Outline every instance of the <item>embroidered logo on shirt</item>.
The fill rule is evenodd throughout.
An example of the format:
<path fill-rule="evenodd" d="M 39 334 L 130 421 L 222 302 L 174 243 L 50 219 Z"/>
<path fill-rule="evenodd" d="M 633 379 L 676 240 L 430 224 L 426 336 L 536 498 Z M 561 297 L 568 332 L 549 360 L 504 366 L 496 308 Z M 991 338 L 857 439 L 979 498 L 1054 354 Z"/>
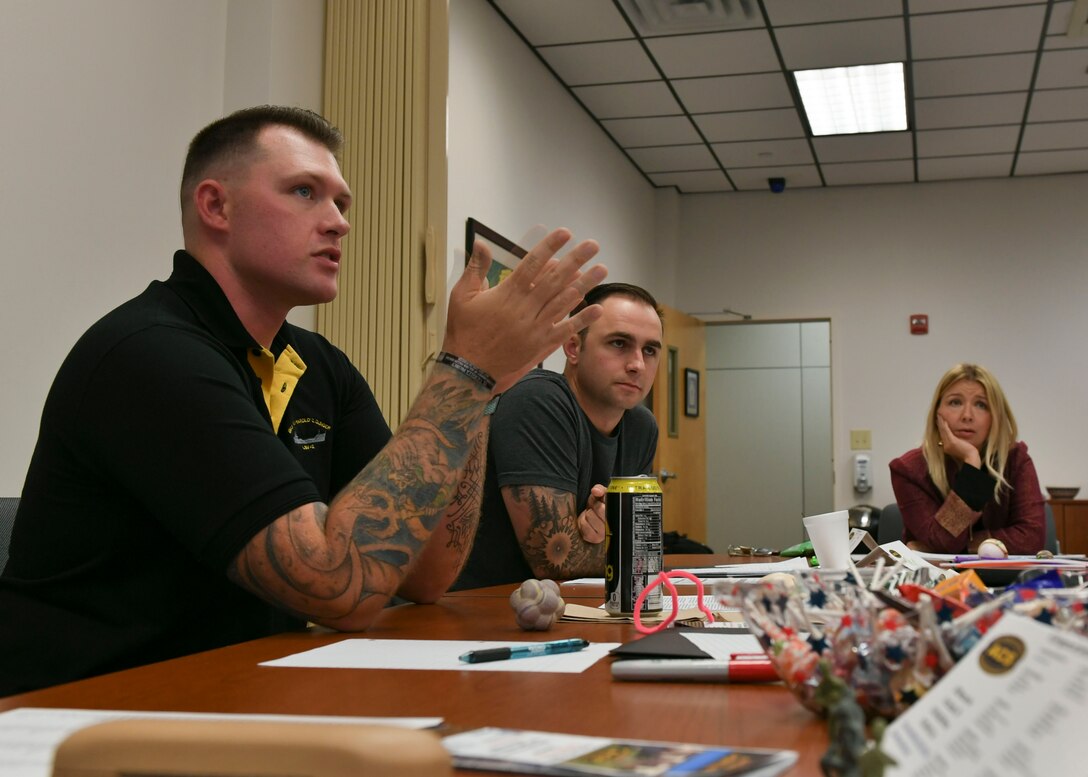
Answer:
<path fill-rule="evenodd" d="M 314 450 L 320 444 L 326 441 L 327 432 L 331 430 L 331 425 L 314 418 L 302 418 L 294 421 L 288 428 L 288 432 L 291 436 L 291 440 L 303 450 Z"/>

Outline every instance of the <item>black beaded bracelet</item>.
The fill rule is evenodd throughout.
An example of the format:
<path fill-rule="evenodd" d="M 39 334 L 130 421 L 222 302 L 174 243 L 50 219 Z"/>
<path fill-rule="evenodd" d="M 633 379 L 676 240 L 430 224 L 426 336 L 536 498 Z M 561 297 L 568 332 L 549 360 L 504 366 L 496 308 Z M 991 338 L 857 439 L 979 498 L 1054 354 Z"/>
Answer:
<path fill-rule="evenodd" d="M 444 364 L 456 370 L 478 382 L 487 390 L 491 390 L 495 387 L 496 383 L 495 379 L 486 372 L 470 362 L 458 356 L 443 351 L 438 353 L 436 357 L 436 362 Z"/>

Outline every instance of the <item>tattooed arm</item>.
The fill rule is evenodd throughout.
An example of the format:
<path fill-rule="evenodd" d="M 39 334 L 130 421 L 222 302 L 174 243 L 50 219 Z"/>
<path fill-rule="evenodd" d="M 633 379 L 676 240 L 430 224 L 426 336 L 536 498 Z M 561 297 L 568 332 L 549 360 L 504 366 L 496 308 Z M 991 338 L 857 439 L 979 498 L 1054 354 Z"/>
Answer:
<path fill-rule="evenodd" d="M 501 491 L 514 531 L 526 560 L 536 577 L 543 579 L 556 579 L 603 575 L 606 556 L 606 542 L 592 543 L 583 538 L 581 527 L 588 513 L 595 512 L 594 496 L 590 496 L 590 505 L 580 514 L 576 507 L 574 494 L 560 489 L 542 486 L 503 486 Z"/>
<path fill-rule="evenodd" d="M 310 503 L 283 515 L 252 537 L 227 572 L 237 583 L 274 604 L 307 619 L 341 630 L 364 630 L 412 573 L 404 592 L 431 596 L 446 576 L 452 582 L 471 543 L 449 541 L 459 522 L 443 524 L 433 550 L 418 569 L 412 570 L 443 516 L 455 501 L 468 464 L 473 460 L 477 489 L 488 423 L 482 412 L 492 392 L 475 379 L 441 363 L 435 366 L 409 413 L 388 444 L 330 504 Z M 480 243 L 451 294 L 443 349 L 461 357 L 498 380 L 497 391 L 513 384 L 528 368 L 601 315 L 601 306 L 590 306 L 570 318 L 565 317 L 587 290 L 602 280 L 607 271 L 599 265 L 581 274 L 580 269 L 597 251 L 596 243 L 584 240 L 560 260 L 553 256 L 570 238 L 569 230 L 555 230 L 529 252 L 503 284 L 488 290 L 486 277 L 491 255 Z M 435 575 L 431 590 L 422 590 L 420 580 Z M 464 499 L 460 522 L 466 521 L 470 500 Z"/>
<path fill-rule="evenodd" d="M 461 474 L 487 423 L 482 414 L 489 393 L 474 381 L 443 365 L 437 365 L 405 421 L 386 446 L 328 506 L 313 502 L 284 515 L 253 537 L 236 559 L 229 574 L 238 583 L 279 607 L 305 618 L 341 630 L 362 630 L 395 593 L 416 561 L 447 507 L 454 501 Z M 431 563 L 459 568 L 463 558 L 449 545 L 446 554 L 433 555 Z"/>
<path fill-rule="evenodd" d="M 489 425 L 485 418 L 482 428 L 473 441 L 472 449 L 451 503 L 436 527 L 419 560 L 412 568 L 398 592 L 400 596 L 418 603 L 432 603 L 444 594 L 459 575 L 469 555 L 480 519 Z"/>

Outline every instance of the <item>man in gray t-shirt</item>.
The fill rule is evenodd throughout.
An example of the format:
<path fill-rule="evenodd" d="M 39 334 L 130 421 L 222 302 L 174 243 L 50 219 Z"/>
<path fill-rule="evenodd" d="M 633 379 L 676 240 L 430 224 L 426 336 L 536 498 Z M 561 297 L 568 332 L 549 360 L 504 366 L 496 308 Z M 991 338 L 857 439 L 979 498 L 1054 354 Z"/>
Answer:
<path fill-rule="evenodd" d="M 535 369 L 502 396 L 492 416 L 481 516 L 471 553 L 454 587 L 460 589 L 518 582 L 531 578 L 566 578 L 603 575 L 605 559 L 604 497 L 610 477 L 650 473 L 659 435 L 655 419 L 643 403 L 655 379 L 662 342 L 662 325 L 655 298 L 637 286 L 616 283 L 599 286 L 586 295 L 586 304 L 602 304 L 603 316 L 563 344 L 566 364 L 563 374 Z"/>

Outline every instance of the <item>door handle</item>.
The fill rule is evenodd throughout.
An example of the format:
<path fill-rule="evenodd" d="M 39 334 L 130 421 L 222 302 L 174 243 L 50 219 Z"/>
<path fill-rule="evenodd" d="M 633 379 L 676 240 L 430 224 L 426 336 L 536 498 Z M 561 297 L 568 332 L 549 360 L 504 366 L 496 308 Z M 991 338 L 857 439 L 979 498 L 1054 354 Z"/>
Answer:
<path fill-rule="evenodd" d="M 663 483 L 670 479 L 678 477 L 678 474 L 674 472 L 670 472 L 666 469 L 662 469 L 658 476 L 661 482 Z"/>

